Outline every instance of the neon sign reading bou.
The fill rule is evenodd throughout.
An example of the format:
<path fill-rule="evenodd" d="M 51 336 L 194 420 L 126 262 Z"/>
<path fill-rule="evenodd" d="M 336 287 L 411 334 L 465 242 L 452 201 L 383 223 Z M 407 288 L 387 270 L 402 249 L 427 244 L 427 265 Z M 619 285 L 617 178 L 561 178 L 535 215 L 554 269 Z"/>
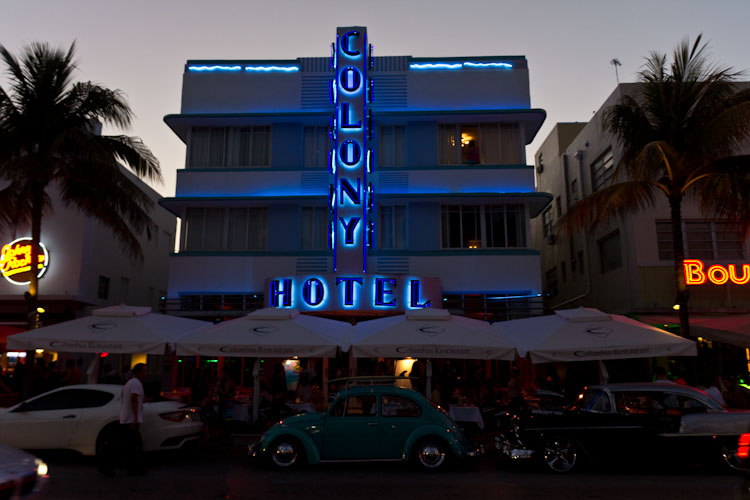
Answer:
<path fill-rule="evenodd" d="M 25 285 L 30 282 L 32 269 L 32 249 L 31 238 L 27 237 L 17 239 L 3 246 L 0 252 L 0 273 L 4 277 L 11 283 L 15 285 Z M 49 261 L 49 255 L 44 243 L 39 243 L 38 253 L 37 276 L 42 277 L 47 269 Z"/>
<path fill-rule="evenodd" d="M 717 285 L 722 285 L 729 282 L 740 285 L 746 284 L 750 282 L 750 264 L 742 264 L 739 271 L 737 266 L 731 263 L 727 266 L 719 265 L 712 265 L 705 269 L 705 265 L 703 261 L 696 259 L 684 259 L 684 265 L 685 281 L 686 285 L 701 285 L 707 282 Z"/>

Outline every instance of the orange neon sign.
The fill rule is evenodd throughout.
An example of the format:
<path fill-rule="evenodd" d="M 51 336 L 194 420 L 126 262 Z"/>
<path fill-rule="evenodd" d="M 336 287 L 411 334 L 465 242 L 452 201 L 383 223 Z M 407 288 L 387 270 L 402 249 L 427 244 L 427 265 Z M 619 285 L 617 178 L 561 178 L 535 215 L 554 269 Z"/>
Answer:
<path fill-rule="evenodd" d="M 707 282 L 717 285 L 722 285 L 730 282 L 735 284 L 742 285 L 750 283 L 750 264 L 741 264 L 741 277 L 738 273 L 737 265 L 731 264 L 725 266 L 716 264 L 710 266 L 706 269 L 703 261 L 696 259 L 684 259 L 684 265 L 685 281 L 686 285 L 701 285 Z"/>
<path fill-rule="evenodd" d="M 11 283 L 17 285 L 24 285 L 29 283 L 32 268 L 31 257 L 32 249 L 31 238 L 26 237 L 17 239 L 3 246 L 0 252 L 0 274 L 4 277 Z M 38 277 L 42 277 L 47 269 L 49 261 L 49 255 L 44 243 L 39 243 L 38 260 L 36 267 Z"/>

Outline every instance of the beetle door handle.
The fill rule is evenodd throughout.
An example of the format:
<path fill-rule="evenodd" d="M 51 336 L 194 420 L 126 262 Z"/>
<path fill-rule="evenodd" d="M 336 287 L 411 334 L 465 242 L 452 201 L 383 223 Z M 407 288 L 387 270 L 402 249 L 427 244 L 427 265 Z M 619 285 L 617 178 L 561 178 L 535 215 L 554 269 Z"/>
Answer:
<path fill-rule="evenodd" d="M 369 421 L 368 426 L 376 426 L 379 424 L 376 422 L 370 422 Z"/>
<path fill-rule="evenodd" d="M 61 418 L 65 419 L 71 419 L 76 418 L 76 416 L 72 414 L 70 415 L 66 415 Z"/>

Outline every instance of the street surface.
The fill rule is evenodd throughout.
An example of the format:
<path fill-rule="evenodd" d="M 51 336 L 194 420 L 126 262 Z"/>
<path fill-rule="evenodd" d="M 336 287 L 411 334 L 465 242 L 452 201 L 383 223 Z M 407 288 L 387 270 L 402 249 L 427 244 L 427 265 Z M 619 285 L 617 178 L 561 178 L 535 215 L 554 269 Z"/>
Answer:
<path fill-rule="evenodd" d="M 308 500 L 369 499 L 386 500 L 449 499 L 607 499 L 667 500 L 674 499 L 742 499 L 743 477 L 699 468 L 654 470 L 635 469 L 627 471 L 599 470 L 560 476 L 530 468 L 508 468 L 493 454 L 482 457 L 472 465 L 434 473 L 418 471 L 397 463 L 330 464 L 287 471 L 259 467 L 244 455 L 244 444 L 235 440 L 234 447 L 223 449 L 202 447 L 192 452 L 149 455 L 149 473 L 144 476 L 128 476 L 123 471 L 113 478 L 101 476 L 94 460 L 67 454 L 40 454 L 49 462 L 51 475 L 44 498 L 50 500 L 73 500 L 228 499 Z"/>

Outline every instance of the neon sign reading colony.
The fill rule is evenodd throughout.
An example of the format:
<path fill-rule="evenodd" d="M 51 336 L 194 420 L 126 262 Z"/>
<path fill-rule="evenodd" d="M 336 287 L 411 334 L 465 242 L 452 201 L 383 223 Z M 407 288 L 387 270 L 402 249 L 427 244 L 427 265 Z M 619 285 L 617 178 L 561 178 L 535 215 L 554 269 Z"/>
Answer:
<path fill-rule="evenodd" d="M 716 264 L 710 266 L 706 269 L 703 261 L 696 259 L 684 259 L 684 265 L 685 281 L 686 285 L 701 285 L 707 282 L 717 285 L 722 285 L 729 282 L 740 285 L 746 284 L 750 282 L 750 264 L 742 264 L 739 271 L 737 266 L 733 264 L 726 266 Z"/>

